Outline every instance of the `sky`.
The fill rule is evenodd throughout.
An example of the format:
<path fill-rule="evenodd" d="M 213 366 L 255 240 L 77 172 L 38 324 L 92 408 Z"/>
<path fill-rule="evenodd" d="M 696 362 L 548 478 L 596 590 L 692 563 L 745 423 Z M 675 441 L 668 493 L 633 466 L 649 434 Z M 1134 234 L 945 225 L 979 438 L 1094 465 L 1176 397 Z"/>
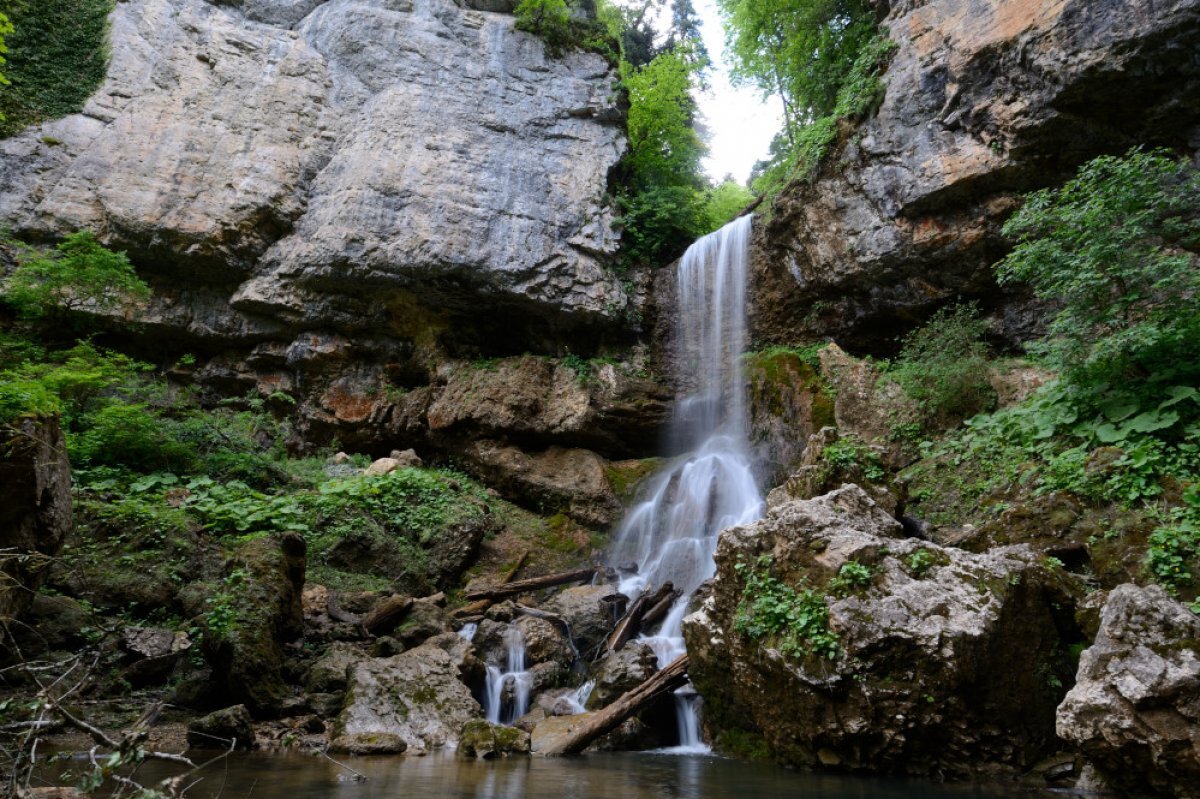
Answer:
<path fill-rule="evenodd" d="M 709 79 L 711 90 L 697 98 L 709 136 L 710 153 L 703 163 L 706 172 L 715 181 L 720 181 L 729 173 L 739 182 L 745 182 L 755 162 L 766 157 L 771 139 L 781 126 L 782 104 L 776 96 L 764 101 L 757 90 L 749 87 L 732 87 L 728 77 L 728 67 L 724 59 L 724 35 L 715 0 L 694 0 L 695 7 L 702 21 L 702 36 L 714 65 Z"/>

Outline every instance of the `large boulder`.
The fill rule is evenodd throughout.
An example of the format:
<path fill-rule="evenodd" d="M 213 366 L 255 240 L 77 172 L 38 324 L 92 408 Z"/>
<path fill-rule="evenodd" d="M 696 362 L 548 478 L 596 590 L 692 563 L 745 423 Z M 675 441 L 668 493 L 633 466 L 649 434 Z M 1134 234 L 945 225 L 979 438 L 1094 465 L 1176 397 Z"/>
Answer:
<path fill-rule="evenodd" d="M 0 620 L 11 620 L 28 608 L 53 559 L 60 551 L 72 525 L 71 480 L 65 440 L 57 419 L 24 417 L 9 423 L 0 431 L 0 551 L 7 553 L 0 564 Z"/>
<path fill-rule="evenodd" d="M 227 698 L 244 704 L 258 717 L 276 716 L 289 691 L 282 675 L 283 643 L 298 638 L 303 632 L 302 595 L 306 561 L 306 543 L 300 535 L 287 534 L 278 538 L 260 538 L 243 544 L 227 565 L 227 575 L 221 584 L 213 587 L 205 603 L 203 651 L 212 669 L 214 686 Z"/>
<path fill-rule="evenodd" d="M 601 584 L 569 587 L 559 592 L 545 604 L 545 609 L 559 616 L 568 624 L 572 641 L 585 660 L 590 660 L 605 644 L 608 636 L 624 612 L 628 599 L 610 585 Z"/>
<path fill-rule="evenodd" d="M 1183 799 L 1200 798 L 1200 617 L 1158 587 L 1124 584 L 1112 590 L 1104 604 L 1095 641 L 1080 657 L 1077 681 L 1057 711 L 1058 734 L 1077 748 L 1111 785 L 1134 795 L 1152 794 Z"/>
<path fill-rule="evenodd" d="M 723 531 L 716 555 L 717 573 L 700 608 L 686 618 L 684 630 L 691 661 L 690 675 L 704 699 L 706 724 L 719 739 L 741 732 L 761 733 L 771 754 L 786 763 L 854 770 L 956 776 L 991 769 L 1022 769 L 1054 745 L 1054 711 L 1070 678 L 1065 641 L 1074 640 L 1071 590 L 1065 577 L 1027 547 L 1008 547 L 977 555 L 903 538 L 900 524 L 852 484 L 813 500 L 785 502 L 757 523 Z"/>
<path fill-rule="evenodd" d="M 606 475 L 606 461 L 589 450 L 552 447 L 543 452 L 529 454 L 517 447 L 486 440 L 470 443 L 463 452 L 464 465 L 477 477 L 497 490 L 527 506 L 547 512 L 563 512 L 581 523 L 594 528 L 607 528 L 619 519 L 623 508 Z"/>
<path fill-rule="evenodd" d="M 460 732 L 468 721 L 482 717 L 484 712 L 462 680 L 472 666 L 469 642 L 454 634 L 447 634 L 394 657 L 364 660 L 351 668 L 345 704 L 333 727 L 330 739 L 335 746 L 342 738 L 346 742 L 361 741 L 370 736 L 390 736 L 403 741 L 409 752 L 421 752 L 456 744 Z"/>
<path fill-rule="evenodd" d="M 1011 0 L 893 0 L 878 3 L 886 16 L 882 22 L 898 48 L 885 77 L 888 89 L 876 116 L 855 129 L 841 129 L 839 149 L 814 181 L 797 181 L 779 195 L 765 224 L 756 226 L 752 244 L 754 338 L 781 341 L 832 336 L 845 346 L 881 351 L 895 348 L 896 334 L 920 322 L 932 308 L 958 298 L 975 298 L 995 313 L 996 332 L 1014 339 L 1029 335 L 1040 320 L 1022 300 L 997 290 L 991 267 L 1009 246 L 999 229 L 1017 203 L 1016 194 L 1058 182 L 1088 158 L 1148 143 L 1195 149 L 1194 129 L 1200 118 L 1200 67 L 1191 55 L 1200 47 L 1200 4 L 1193 0 L 1062 0 L 1054 3 Z"/>

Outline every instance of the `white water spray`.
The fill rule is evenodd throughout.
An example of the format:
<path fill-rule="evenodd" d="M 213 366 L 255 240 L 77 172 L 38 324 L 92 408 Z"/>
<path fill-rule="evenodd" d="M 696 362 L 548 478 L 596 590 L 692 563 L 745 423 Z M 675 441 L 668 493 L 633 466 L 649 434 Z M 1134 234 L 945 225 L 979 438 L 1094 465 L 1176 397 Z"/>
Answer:
<path fill-rule="evenodd" d="M 613 562 L 622 573 L 621 591 L 632 599 L 669 581 L 683 595 L 668 614 L 656 635 L 643 637 L 654 650 L 661 668 L 685 652 L 681 626 L 691 594 L 716 572 L 713 556 L 720 530 L 757 520 L 762 514 L 762 498 L 752 474 L 745 393 L 741 357 L 746 345 L 746 282 L 751 216 L 744 216 L 692 244 L 681 260 L 677 271 L 678 309 L 674 358 L 685 393 L 677 402 L 671 432 L 674 452 L 685 452 L 651 482 L 648 499 L 631 510 L 618 532 Z M 703 751 L 693 689 L 689 685 L 676 693 L 681 751 Z"/>
<path fill-rule="evenodd" d="M 511 724 L 528 711 L 533 678 L 526 669 L 526 649 L 524 636 L 518 627 L 511 625 L 505 633 L 506 653 L 506 671 L 494 665 L 487 665 L 485 701 L 486 719 L 493 724 Z"/>

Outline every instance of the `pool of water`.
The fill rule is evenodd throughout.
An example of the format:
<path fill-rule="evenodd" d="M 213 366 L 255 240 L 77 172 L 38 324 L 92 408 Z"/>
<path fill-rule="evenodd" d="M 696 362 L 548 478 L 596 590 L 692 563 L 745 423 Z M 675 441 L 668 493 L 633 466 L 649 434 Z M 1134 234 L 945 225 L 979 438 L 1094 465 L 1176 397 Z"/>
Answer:
<path fill-rule="evenodd" d="M 367 779 L 357 780 L 351 772 L 322 757 L 289 753 L 236 755 L 206 768 L 203 780 L 187 793 L 193 799 L 504 799 L 762 799 L 766 797 L 804 797 L 808 799 L 965 799 L 984 796 L 993 799 L 1026 794 L 1017 787 L 949 785 L 917 780 L 880 779 L 807 773 L 764 764 L 742 762 L 712 755 L 635 753 L 593 754 L 571 758 L 519 758 L 491 761 L 472 761 L 445 754 L 424 757 L 348 758 L 342 762 Z M 146 764 L 138 774 L 143 785 L 160 776 L 155 766 Z"/>

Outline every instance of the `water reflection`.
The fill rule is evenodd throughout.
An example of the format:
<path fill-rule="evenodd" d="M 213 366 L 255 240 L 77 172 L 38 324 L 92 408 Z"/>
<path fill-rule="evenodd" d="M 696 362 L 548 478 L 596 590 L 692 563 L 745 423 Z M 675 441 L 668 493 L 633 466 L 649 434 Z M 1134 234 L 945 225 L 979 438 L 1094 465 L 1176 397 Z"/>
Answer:
<path fill-rule="evenodd" d="M 423 757 L 359 758 L 346 761 L 369 778 L 363 782 L 351 781 L 348 773 L 324 758 L 294 754 L 252 754 L 233 757 L 209 769 L 203 781 L 187 794 L 193 799 L 490 799 L 765 799 L 769 797 L 803 797 L 807 799 L 958 799 L 1017 796 L 1017 788 L 943 785 L 921 781 L 887 780 L 798 772 L 768 765 L 744 763 L 711 755 L 658 755 L 651 753 L 595 754 L 572 758 L 519 758 L 486 762 L 469 761 L 447 753 Z M 143 783 L 168 774 L 148 764 L 140 772 Z"/>

